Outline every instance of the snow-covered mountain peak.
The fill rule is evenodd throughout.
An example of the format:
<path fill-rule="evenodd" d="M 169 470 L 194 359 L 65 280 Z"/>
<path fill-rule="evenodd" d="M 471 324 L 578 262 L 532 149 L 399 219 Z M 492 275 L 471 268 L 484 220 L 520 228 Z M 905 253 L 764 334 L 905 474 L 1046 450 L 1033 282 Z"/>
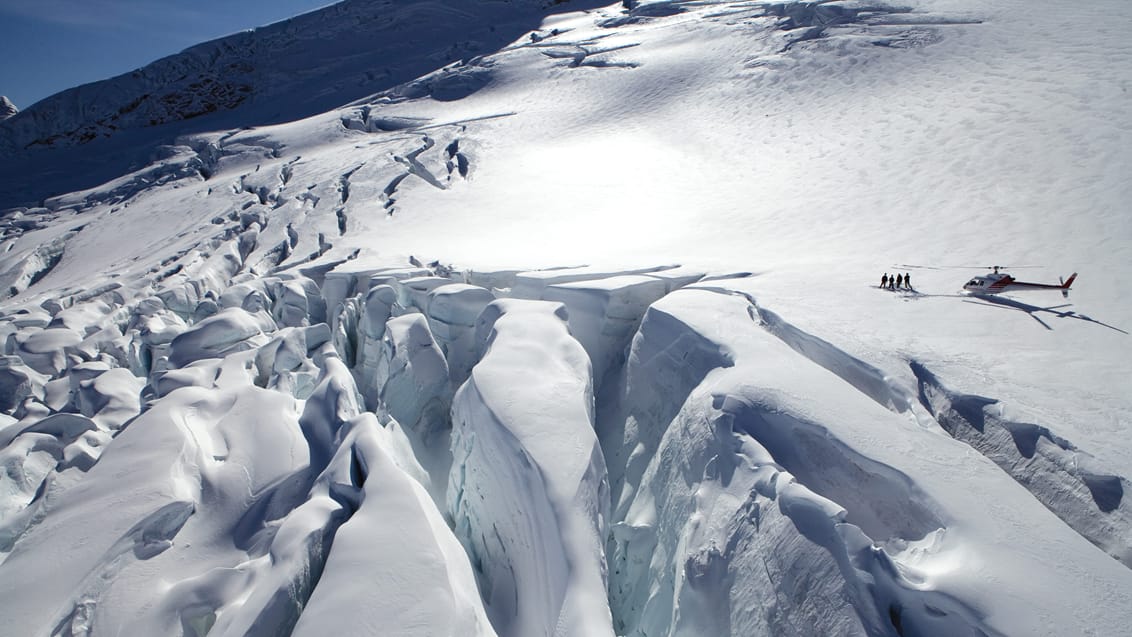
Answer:
<path fill-rule="evenodd" d="M 5 96 L 0 96 L 0 121 L 6 120 L 11 117 L 17 114 L 20 110 Z"/>

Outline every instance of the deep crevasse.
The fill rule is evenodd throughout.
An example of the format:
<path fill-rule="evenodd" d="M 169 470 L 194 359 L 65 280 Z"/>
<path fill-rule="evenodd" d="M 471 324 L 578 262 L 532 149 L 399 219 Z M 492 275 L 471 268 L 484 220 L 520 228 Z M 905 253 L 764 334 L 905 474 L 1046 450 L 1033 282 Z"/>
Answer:
<path fill-rule="evenodd" d="M 241 257 L 221 250 L 191 282 L 150 295 L 107 294 L 41 315 L 13 313 L 5 368 L 14 397 L 3 436 L 5 465 L 25 486 L 5 490 L 6 561 L 0 566 L 14 624 L 27 634 L 103 634 L 123 630 L 187 635 L 340 633 L 553 635 L 806 634 L 1020 634 L 1055 625 L 1052 609 L 1026 616 L 1020 610 L 1035 582 L 1078 581 L 1073 573 L 1051 573 L 1008 540 L 1009 532 L 970 483 L 1014 484 L 989 463 L 976 463 L 947 490 L 901 459 L 912 455 L 944 466 L 966 448 L 911 417 L 909 401 L 880 399 L 869 367 L 796 331 L 720 281 L 698 284 L 702 274 L 669 267 L 616 273 L 584 269 L 438 276 L 424 267 L 275 276 L 228 283 Z M 1048 527 L 1049 543 L 1074 546 L 1095 569 L 1123 571 L 1026 496 L 1013 505 L 1014 515 Z M 985 562 L 1011 595 L 957 574 Z M 43 554 L 68 555 L 44 579 Z"/>

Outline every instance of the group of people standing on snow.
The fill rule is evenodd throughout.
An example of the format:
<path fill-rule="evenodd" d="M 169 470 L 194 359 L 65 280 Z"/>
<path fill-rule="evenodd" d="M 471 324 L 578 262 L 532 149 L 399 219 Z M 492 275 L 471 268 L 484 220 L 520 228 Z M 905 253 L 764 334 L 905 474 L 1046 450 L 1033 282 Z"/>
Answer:
<path fill-rule="evenodd" d="M 903 289 L 912 290 L 910 277 L 910 273 L 901 275 L 901 273 L 891 277 L 886 273 L 882 277 L 880 287 L 882 289 L 896 290 Z"/>

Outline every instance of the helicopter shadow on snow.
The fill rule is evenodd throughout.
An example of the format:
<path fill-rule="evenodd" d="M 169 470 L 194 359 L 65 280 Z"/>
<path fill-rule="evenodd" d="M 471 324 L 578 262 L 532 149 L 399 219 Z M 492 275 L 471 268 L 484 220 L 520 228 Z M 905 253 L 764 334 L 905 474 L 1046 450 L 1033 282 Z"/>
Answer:
<path fill-rule="evenodd" d="M 993 307 L 997 307 L 1025 312 L 1047 330 L 1053 331 L 1053 327 L 1041 317 L 1047 314 L 1060 319 L 1068 318 L 1085 321 L 1099 325 L 1127 335 L 1129 332 L 1072 310 L 1063 310 L 1062 308 L 1072 307 L 1071 303 L 1043 307 L 1029 304 L 1006 297 L 994 295 L 970 294 L 964 302 Z"/>

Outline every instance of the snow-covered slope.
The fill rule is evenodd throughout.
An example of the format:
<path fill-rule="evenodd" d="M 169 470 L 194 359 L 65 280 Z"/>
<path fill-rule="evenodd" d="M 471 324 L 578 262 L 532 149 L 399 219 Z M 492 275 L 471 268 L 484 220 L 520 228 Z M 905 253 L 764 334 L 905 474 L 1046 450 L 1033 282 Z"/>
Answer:
<path fill-rule="evenodd" d="M 282 22 L 203 43 L 121 76 L 73 88 L 38 102 L 0 126 L 0 169 L 28 179 L 6 179 L 0 190 L 0 208 L 39 201 L 45 197 L 93 185 L 151 161 L 156 143 L 167 143 L 180 134 L 276 123 L 305 117 L 398 86 L 445 65 L 469 61 L 505 45 L 539 24 L 551 0 L 480 0 L 457 2 L 450 0 L 347 0 Z M 429 95 L 442 100 L 458 99 L 476 87 L 476 81 L 459 84 L 420 85 L 392 94 L 394 99 Z M 11 169 L 14 163 L 35 162 L 34 171 Z"/>
<path fill-rule="evenodd" d="M 415 32 L 449 31 L 485 45 L 480 57 L 435 58 L 431 42 L 379 41 L 408 64 L 384 86 L 312 96 L 286 58 L 256 62 L 255 77 L 285 77 L 229 113 L 243 126 L 145 127 L 66 150 L 162 147 L 141 168 L 3 215 L 0 245 L 0 335 L 0 615 L 11 634 L 356 635 L 1120 635 L 1132 621 L 1131 360 L 1132 202 L 1132 129 L 1125 92 L 1132 83 L 1131 5 L 1113 0 L 1069 7 L 1046 1 L 918 0 L 898 6 L 842 2 L 631 2 L 604 7 L 487 2 L 462 5 L 462 19 L 441 21 L 456 4 L 414 2 Z M 337 79 L 373 65 L 333 44 L 363 45 L 373 25 L 349 16 L 385 15 L 386 3 L 354 0 L 240 37 L 303 41 L 309 66 Z M 1069 300 L 1049 291 L 981 298 L 957 292 L 967 277 L 1000 262 L 1022 279 L 1046 282 L 1079 271 Z M 47 192 L 59 185 L 21 150 L 7 157 L 16 180 Z M 525 16 L 492 37 L 470 35 L 502 15 Z M 878 290 L 881 274 L 912 274 L 910 289 Z"/>

